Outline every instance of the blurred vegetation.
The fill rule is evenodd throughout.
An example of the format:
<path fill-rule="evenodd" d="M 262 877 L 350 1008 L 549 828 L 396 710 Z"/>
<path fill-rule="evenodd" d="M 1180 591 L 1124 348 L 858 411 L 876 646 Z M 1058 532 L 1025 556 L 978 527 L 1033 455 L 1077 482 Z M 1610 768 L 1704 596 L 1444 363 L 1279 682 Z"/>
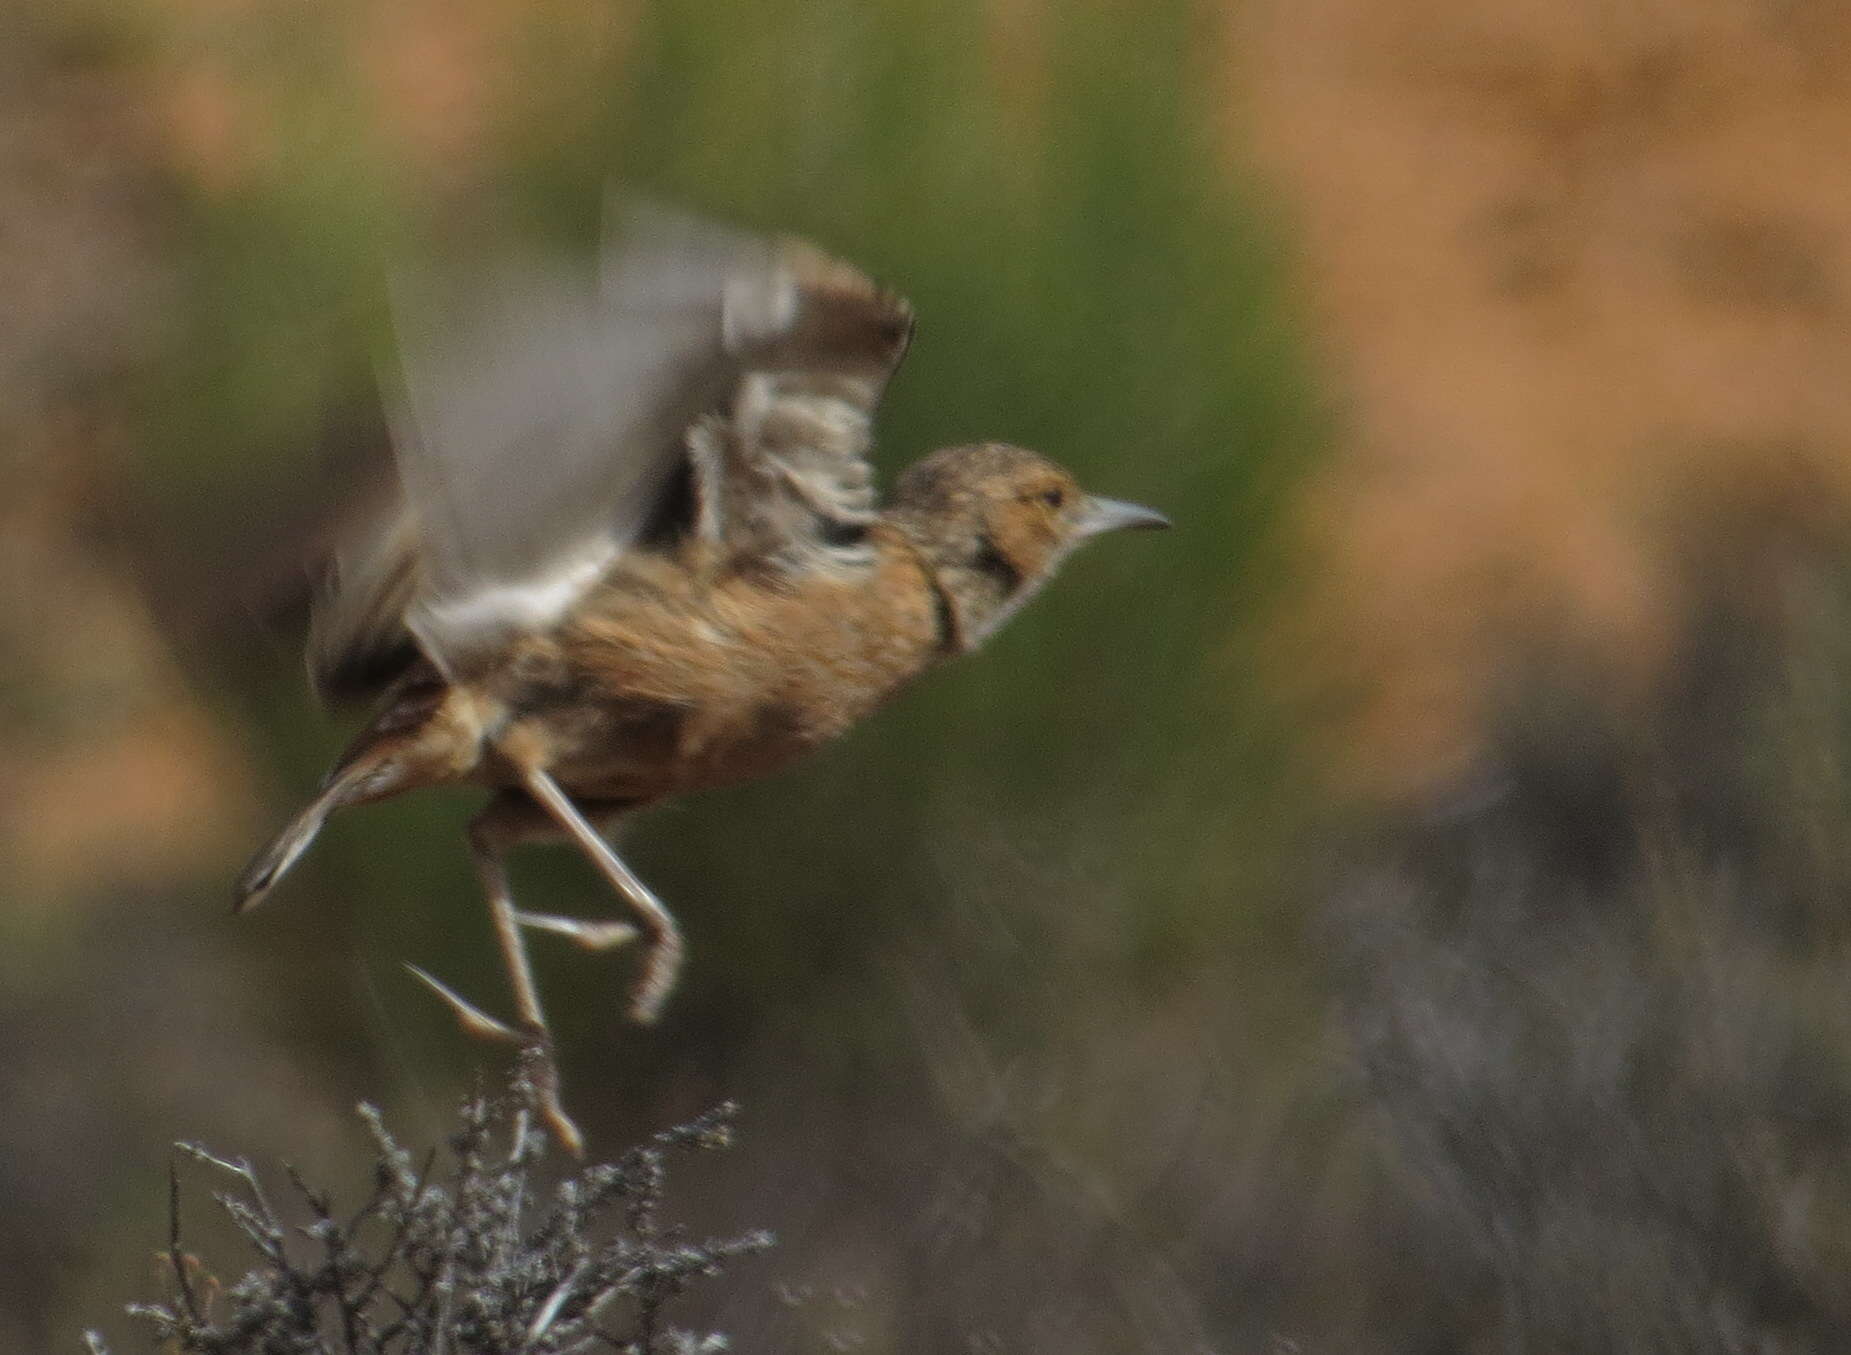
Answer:
<path fill-rule="evenodd" d="M 1321 1016 L 1303 983 L 1292 901 L 1276 887 L 1291 818 L 1286 734 L 1252 677 L 1258 618 L 1283 568 L 1273 518 L 1313 442 L 1311 405 L 1277 271 L 1278 240 L 1248 190 L 1229 176 L 1209 21 L 1187 4 L 1061 11 L 979 5 L 774 3 L 726 13 L 699 6 L 303 6 L 252 4 L 43 11 L 57 48 L 134 86 L 152 116 L 159 308 L 117 394 L 124 426 L 108 529 L 178 643 L 190 684 L 255 760 L 273 816 L 310 787 L 345 731 L 311 709 L 286 628 L 263 617 L 289 535 L 327 506 L 347 472 L 384 451 L 371 376 L 385 340 L 382 282 L 387 262 L 488 217 L 579 246 L 593 240 L 606 183 L 621 182 L 744 224 L 814 237 L 906 291 L 922 316 L 918 340 L 881 420 L 886 474 L 940 444 L 994 435 L 1046 449 L 1102 491 L 1161 505 L 1182 524 L 1166 541 L 1122 541 L 1081 561 L 980 658 L 935 675 L 868 728 L 793 775 L 649 815 L 628 837 L 631 858 L 684 918 L 695 960 L 670 1020 L 647 1033 L 620 1024 L 621 963 L 541 957 L 570 1077 L 599 1136 L 642 1132 L 732 1086 L 762 1106 L 755 1211 L 725 1213 L 781 1227 L 779 1201 L 821 1197 L 820 1233 L 781 1272 L 834 1293 L 831 1264 L 874 1219 L 922 1210 L 938 1187 L 907 1172 L 926 1159 L 957 1169 L 967 1135 L 996 1133 L 1070 1165 L 1076 1183 L 1122 1170 L 1123 1104 L 1098 1100 L 1096 1077 L 1124 1075 L 1125 1051 L 1088 1048 L 1089 1030 L 1137 1043 L 1203 1001 L 1229 955 L 1258 955 L 1239 1010 L 1264 1022 L 1237 1043 L 1259 1079 L 1287 1078 Z M 335 827 L 289 891 L 232 937 L 241 965 L 262 977 L 288 1042 L 353 1065 L 343 1079 L 428 1117 L 477 1058 L 396 970 L 413 958 L 495 1008 L 502 982 L 460 842 L 468 797 L 437 795 L 352 816 Z M 588 872 L 564 853 L 518 859 L 517 887 L 564 910 L 610 907 Z M 882 1347 L 941 1306 L 889 1281 L 857 1323 Z M 214 912 L 234 856 L 182 881 L 174 906 Z M 997 1098 L 992 1068 L 1027 1071 L 1035 1085 Z M 908 1267 L 901 1228 L 881 1264 Z M 998 1270 L 991 1307 L 1015 1285 Z"/>
<path fill-rule="evenodd" d="M 198 544 L 266 539 L 331 455 L 324 431 L 370 436 L 370 369 L 382 338 L 381 265 L 463 213 L 504 213 L 558 237 L 591 239 L 606 182 L 630 183 L 732 220 L 815 237 L 903 288 L 921 313 L 920 336 L 882 417 L 882 462 L 889 473 L 938 444 L 996 435 L 1046 449 L 1101 489 L 1174 508 L 1183 530 L 1085 559 L 983 658 L 927 682 L 873 729 L 792 776 L 659 814 L 636 830 L 631 850 L 701 939 L 679 1026 L 667 1041 L 617 1036 L 618 1058 L 683 1062 L 706 1022 L 741 1023 L 756 1009 L 839 979 L 852 1006 L 896 1016 L 865 972 L 869 953 L 932 915 L 944 886 L 935 857 L 1029 841 L 1064 876 L 1119 875 L 1087 926 L 1111 930 L 1123 982 L 1160 987 L 1176 953 L 1268 922 L 1230 899 L 1267 880 L 1280 832 L 1283 739 L 1248 677 L 1255 618 L 1280 564 L 1266 528 L 1308 445 L 1306 396 L 1262 218 L 1216 163 L 1211 82 L 1188 79 L 1199 22 L 1186 6 L 1031 15 L 1010 35 L 985 6 L 772 4 L 738 15 L 670 5 L 609 15 L 608 58 L 575 58 L 548 88 L 558 29 L 522 21 L 490 87 L 503 97 L 471 161 L 408 174 L 404 148 L 357 93 L 351 16 L 253 10 L 231 18 L 244 41 L 210 35 L 232 97 L 271 138 L 247 167 L 189 193 L 176 237 L 184 267 L 171 360 L 150 366 L 137 474 L 173 531 Z M 494 992 L 486 927 L 461 904 L 473 890 L 455 843 L 457 805 L 397 805 L 334 833 L 317 870 L 381 953 L 415 955 Z M 334 741 L 267 667 L 251 705 L 256 746 L 288 753 L 280 781 L 304 787 Z M 579 1047 L 611 1058 L 613 974 L 573 968 Z M 532 867 L 533 887 L 592 910 L 605 905 L 586 873 L 565 861 Z M 856 1057 L 884 1058 L 891 1030 Z"/>
<path fill-rule="evenodd" d="M 710 1355 L 731 1347 L 724 1333 L 691 1333 L 672 1322 L 675 1301 L 690 1287 L 721 1275 L 732 1260 L 773 1246 L 767 1233 L 695 1240 L 662 1216 L 671 1156 L 730 1147 L 735 1106 L 725 1105 L 545 1189 L 532 1176 L 547 1147 L 531 1083 L 521 1071 L 510 1096 L 494 1101 L 479 1091 L 464 1102 L 441 1164 L 434 1149 L 420 1155 L 398 1143 L 372 1106 L 359 1107 L 374 1154 L 372 1191 L 358 1206 L 338 1210 L 331 1195 L 290 1171 L 291 1201 L 280 1209 L 260 1170 L 192 1143 L 176 1144 L 170 1179 L 169 1247 L 164 1254 L 168 1302 L 133 1305 L 131 1312 L 170 1350 L 186 1355 L 255 1355 L 284 1349 L 316 1355 L 410 1355 L 447 1350 L 570 1355 L 613 1349 L 644 1355 Z M 257 1258 L 254 1267 L 229 1284 L 183 1247 L 181 1164 L 215 1172 L 226 1186 L 213 1196 Z M 100 1335 L 87 1332 L 92 1355 L 106 1355 Z"/>
<path fill-rule="evenodd" d="M 221 906 L 245 851 L 310 789 L 347 730 L 308 702 L 286 605 L 298 538 L 386 446 L 372 376 L 385 347 L 384 268 L 488 220 L 583 248 L 614 181 L 756 228 L 809 235 L 912 297 L 920 332 L 880 422 L 885 475 L 942 443 L 997 436 L 1047 450 L 1094 487 L 1169 511 L 1179 530 L 1089 550 L 981 655 L 940 672 L 796 773 L 642 815 L 625 852 L 683 919 L 692 965 L 660 1029 L 621 1024 L 626 957 L 539 956 L 573 1100 L 598 1150 L 736 1097 L 742 1138 L 675 1202 L 697 1231 L 766 1226 L 780 1248 L 735 1264 L 686 1320 L 765 1350 L 1829 1350 L 1843 1347 L 1847 1037 L 1831 992 L 1843 969 L 1844 553 L 1828 474 L 1770 473 L 1769 448 L 1830 468 L 1835 434 L 1750 419 L 1753 403 L 1836 410 L 1798 353 L 1831 369 L 1833 309 L 1695 289 L 1671 306 L 1633 229 L 1722 267 L 1645 206 L 1592 210 L 1647 154 L 1775 104 L 1771 72 L 1801 71 L 1810 128 L 1841 50 L 1751 6 L 1599 22 L 1517 7 L 1240 6 L 771 0 L 743 7 L 539 0 L 306 5 L 290 0 L 26 0 L 0 20 L 0 275 L 15 311 L 0 339 L 1 526 L 16 593 L 0 611 L 10 944 L 0 1008 L 0 1188 L 22 1223 L 0 1254 L 0 1348 L 56 1348 L 107 1318 L 164 1234 L 160 1159 L 177 1136 L 293 1158 L 316 1180 L 358 1177 L 344 1109 L 363 1096 L 428 1140 L 481 1058 L 397 968 L 412 959 L 497 1011 L 504 983 L 460 839 L 470 796 L 429 794 L 342 817 L 267 909 L 232 926 Z M 517 892 L 567 913 L 611 906 L 580 860 L 537 850 L 514 861 Z M 1368 781 L 1423 793 L 1362 817 L 1306 752 L 1343 746 Z M 1249 169 L 1253 88 L 1267 160 L 1300 215 L 1284 219 Z M 1752 349 L 1742 380 L 1700 379 L 1730 346 Z M 1794 61 L 1750 62 L 1735 22 Z M 1307 517 L 1324 555 L 1292 545 Z"/>

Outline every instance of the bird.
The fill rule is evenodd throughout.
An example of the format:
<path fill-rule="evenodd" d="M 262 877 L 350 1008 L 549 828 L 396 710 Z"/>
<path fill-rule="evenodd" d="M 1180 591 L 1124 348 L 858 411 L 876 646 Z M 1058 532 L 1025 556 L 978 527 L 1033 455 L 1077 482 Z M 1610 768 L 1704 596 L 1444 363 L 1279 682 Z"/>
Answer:
<path fill-rule="evenodd" d="M 511 986 L 516 1021 L 498 1020 L 417 966 L 408 966 L 474 1035 L 505 1039 L 533 1050 L 538 1108 L 561 1145 L 580 1155 L 584 1137 L 563 1105 L 555 1052 L 524 944 L 526 931 L 557 932 L 594 951 L 636 941 L 645 947 L 628 1012 L 639 1023 L 656 1021 L 678 980 L 685 944 L 672 913 L 612 848 L 607 830 L 641 807 L 769 775 L 845 733 L 928 669 L 977 649 L 1047 582 L 1074 547 L 1109 530 L 1170 526 L 1155 509 L 1088 493 L 1054 460 L 1004 441 L 938 449 L 903 472 L 882 505 L 870 460 L 875 413 L 914 336 L 911 304 L 857 268 L 796 237 L 761 235 L 643 199 L 611 205 L 602 242 L 579 259 L 515 250 L 484 264 L 402 269 L 389 282 L 396 357 L 381 374 L 389 426 L 389 488 L 341 529 L 321 565 L 305 646 L 312 687 L 328 703 L 370 702 L 373 713 L 306 804 L 257 855 L 235 886 L 235 912 L 261 903 L 336 811 L 436 785 L 476 784 L 491 794 L 466 836 Z M 516 845 L 563 839 L 579 848 L 627 908 L 630 921 L 565 918 L 516 908 L 504 861 Z"/>

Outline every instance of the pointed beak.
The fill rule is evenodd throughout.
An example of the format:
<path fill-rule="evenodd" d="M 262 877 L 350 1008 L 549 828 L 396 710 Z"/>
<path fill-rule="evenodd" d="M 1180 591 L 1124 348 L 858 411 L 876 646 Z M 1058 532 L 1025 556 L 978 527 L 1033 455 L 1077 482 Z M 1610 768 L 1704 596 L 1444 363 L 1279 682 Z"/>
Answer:
<path fill-rule="evenodd" d="M 1165 515 L 1147 507 L 1128 502 L 1091 495 L 1076 525 L 1076 535 L 1083 538 L 1118 529 L 1167 529 L 1173 524 Z"/>

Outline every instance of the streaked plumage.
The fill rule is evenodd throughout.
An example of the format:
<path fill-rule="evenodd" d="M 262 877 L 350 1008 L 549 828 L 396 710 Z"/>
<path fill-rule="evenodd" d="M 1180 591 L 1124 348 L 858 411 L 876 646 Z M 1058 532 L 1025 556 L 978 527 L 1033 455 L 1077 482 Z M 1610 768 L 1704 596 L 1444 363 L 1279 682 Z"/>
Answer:
<path fill-rule="evenodd" d="M 294 861 L 332 810 L 440 782 L 473 781 L 497 791 L 470 838 L 514 984 L 521 1028 L 501 1026 L 431 980 L 471 1028 L 546 1044 L 544 1018 L 525 963 L 521 926 L 557 930 L 600 948 L 634 934 L 628 927 L 518 914 L 500 860 L 512 843 L 562 833 L 575 839 L 637 914 L 651 946 L 631 1010 L 650 1021 L 672 989 L 682 947 L 671 917 L 590 826 L 662 798 L 765 775 L 844 731 L 941 658 L 974 648 L 1046 580 L 1074 544 L 1109 527 L 1163 525 L 1151 511 L 1084 495 L 1061 467 L 1004 443 L 945 449 L 911 468 L 884 512 L 877 505 L 868 457 L 874 412 L 911 336 L 910 307 L 851 267 L 794 240 L 769 241 L 657 208 L 630 208 L 594 268 L 526 260 L 459 283 L 403 277 L 393 289 L 402 360 L 392 398 L 399 494 L 344 541 L 310 625 L 310 676 L 328 698 L 374 697 L 379 712 L 338 762 L 319 795 L 254 863 L 238 886 L 240 907 L 256 902 Z M 545 1107 L 564 1142 L 578 1140 L 549 1083 Z"/>

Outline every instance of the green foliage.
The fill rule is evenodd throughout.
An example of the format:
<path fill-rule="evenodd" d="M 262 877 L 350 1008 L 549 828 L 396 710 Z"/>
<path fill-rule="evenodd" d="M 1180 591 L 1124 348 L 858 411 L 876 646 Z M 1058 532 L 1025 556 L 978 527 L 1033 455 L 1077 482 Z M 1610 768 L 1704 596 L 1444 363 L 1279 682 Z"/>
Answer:
<path fill-rule="evenodd" d="M 655 10 L 614 158 L 645 183 L 728 214 L 813 235 L 895 281 L 917 304 L 920 332 L 883 418 L 884 465 L 891 471 L 935 445 L 996 435 L 1046 449 L 1103 491 L 1162 505 L 1180 525 L 1163 540 L 1118 541 L 1079 561 L 980 658 L 934 677 L 872 730 L 796 777 L 695 809 L 644 847 L 675 890 L 723 900 L 744 941 L 802 934 L 806 911 L 833 933 L 931 909 L 932 855 L 954 834 L 1063 834 L 1071 847 L 1104 837 L 1121 859 L 1122 906 L 1164 933 L 1205 905 L 1225 916 L 1229 898 L 1196 886 L 1265 869 L 1264 804 L 1277 788 L 1282 745 L 1245 675 L 1254 619 L 1277 581 L 1267 525 L 1309 442 L 1308 403 L 1264 225 L 1202 136 L 1223 90 L 1187 81 L 1193 35 L 1182 6 L 1044 13 L 1016 49 L 985 33 L 979 6 L 763 5 L 745 22 L 692 6 Z"/>
<path fill-rule="evenodd" d="M 1117 883 L 1106 899 L 1133 964 L 1167 965 L 1212 934 L 1249 926 L 1235 900 L 1271 875 L 1286 740 L 1249 677 L 1257 617 L 1275 588 L 1281 556 L 1268 530 L 1313 430 L 1267 227 L 1208 136 L 1227 94 L 1197 58 L 1191 6 L 1050 9 L 1005 35 L 978 4 L 771 2 L 742 10 L 670 4 L 645 10 L 602 97 L 527 90 L 487 178 L 498 204 L 552 234 L 586 239 L 611 178 L 758 227 L 803 233 L 872 268 L 914 299 L 920 334 L 881 421 L 887 473 L 937 445 L 994 435 L 1046 449 L 1104 492 L 1158 504 L 1180 524 L 1167 538 L 1113 541 L 1082 558 L 981 657 L 938 675 L 842 748 L 785 779 L 708 799 L 647 824 L 637 856 L 668 898 L 695 901 L 697 966 L 739 1001 L 764 1001 L 933 911 L 936 853 L 959 834 L 1039 838 L 1056 854 L 1086 846 Z M 150 481 L 179 518 L 205 533 L 281 513 L 291 495 L 319 481 L 316 438 L 332 410 L 363 403 L 381 328 L 379 262 L 424 222 L 488 203 L 431 202 L 383 168 L 376 135 L 357 122 L 324 37 L 285 62 L 272 34 L 248 44 L 247 78 L 276 92 L 287 137 L 278 169 L 187 205 L 188 283 L 179 308 L 186 339 L 154 383 Z M 431 862 L 454 841 L 416 811 L 390 808 L 333 834 L 334 869 L 356 910 L 406 908 L 404 871 L 376 869 L 388 852 Z M 406 940 L 414 948 L 449 947 L 492 982 L 484 927 Z M 533 867 L 547 890 L 604 907 L 594 886 L 572 865 Z M 279 741 L 300 742 L 301 705 L 260 704 Z M 384 824 L 415 822 L 417 847 Z"/>

